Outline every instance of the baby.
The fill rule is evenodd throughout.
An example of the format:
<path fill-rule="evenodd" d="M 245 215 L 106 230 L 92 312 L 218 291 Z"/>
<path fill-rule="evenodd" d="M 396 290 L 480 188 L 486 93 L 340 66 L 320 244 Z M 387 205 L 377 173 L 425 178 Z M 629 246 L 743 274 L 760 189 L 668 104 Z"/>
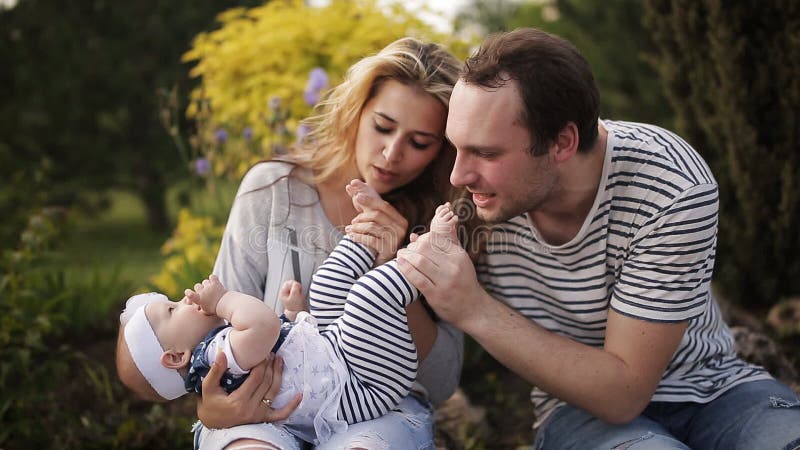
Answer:
<path fill-rule="evenodd" d="M 221 384 L 230 392 L 241 384 L 251 368 L 274 352 L 284 359 L 283 381 L 279 393 L 267 406 L 279 408 L 287 404 L 299 393 L 303 394 L 301 403 L 286 420 L 276 423 L 306 441 L 318 445 L 350 424 L 379 417 L 393 408 L 407 395 L 416 376 L 417 354 L 408 327 L 405 307 L 418 297 L 418 291 L 402 276 L 393 260 L 372 269 L 377 251 L 345 237 L 314 274 L 309 292 L 310 314 L 305 312 L 299 284 L 291 281 L 284 284 L 280 295 L 287 312 L 280 318 L 258 298 L 226 289 L 214 275 L 184 292 L 185 296 L 180 302 L 171 302 L 164 295 L 155 293 L 138 295 L 129 299 L 122 314 L 117 350 L 118 373 L 123 383 L 143 398 L 155 401 L 173 400 L 187 392 L 200 392 L 203 379 L 218 352 L 225 352 L 229 366 Z M 431 232 L 421 237 L 443 243 L 457 243 L 456 225 L 458 221 L 449 204 L 439 206 L 431 223 Z M 363 183 L 354 181 L 347 189 L 352 194 L 379 195 Z"/>

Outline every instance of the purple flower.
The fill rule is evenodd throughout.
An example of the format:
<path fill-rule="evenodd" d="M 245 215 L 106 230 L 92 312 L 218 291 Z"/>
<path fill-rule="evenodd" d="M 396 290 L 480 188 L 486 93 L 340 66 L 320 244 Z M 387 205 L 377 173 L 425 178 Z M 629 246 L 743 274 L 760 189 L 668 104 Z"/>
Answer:
<path fill-rule="evenodd" d="M 277 96 L 274 96 L 269 99 L 268 106 L 269 110 L 277 112 L 280 109 L 281 105 L 281 98 Z"/>
<path fill-rule="evenodd" d="M 320 100 L 320 92 L 324 89 L 328 87 L 328 75 L 322 68 L 317 67 L 311 70 L 303 95 L 305 101 L 309 106 L 313 106 Z"/>
<path fill-rule="evenodd" d="M 307 91 L 320 91 L 328 87 L 328 76 L 324 69 L 319 67 L 315 67 L 310 73 L 306 88 Z"/>
<path fill-rule="evenodd" d="M 210 163 L 208 159 L 204 157 L 200 157 L 202 158 L 198 158 L 194 161 L 195 171 L 198 175 L 203 176 L 207 175 L 210 171 L 211 167 L 210 168 Z"/>
<path fill-rule="evenodd" d="M 320 95 L 318 91 L 312 91 L 306 90 L 303 94 L 304 101 L 310 106 L 314 106 L 319 101 Z"/>
<path fill-rule="evenodd" d="M 304 123 L 302 123 L 297 127 L 296 134 L 297 142 L 299 143 L 300 142 L 310 133 L 311 129 L 309 126 Z"/>
<path fill-rule="evenodd" d="M 246 127 L 243 131 L 242 135 L 247 141 L 251 141 L 253 137 L 253 131 L 251 127 Z"/>
<path fill-rule="evenodd" d="M 215 131 L 214 136 L 217 143 L 221 144 L 227 141 L 228 137 L 227 131 L 222 128 L 220 128 Z"/>

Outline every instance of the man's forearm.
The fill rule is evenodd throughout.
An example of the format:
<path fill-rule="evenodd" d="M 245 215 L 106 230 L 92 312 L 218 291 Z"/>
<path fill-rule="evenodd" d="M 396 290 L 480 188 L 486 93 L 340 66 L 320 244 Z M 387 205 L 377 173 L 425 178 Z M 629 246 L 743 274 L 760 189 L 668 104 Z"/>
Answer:
<path fill-rule="evenodd" d="M 624 423 L 633 419 L 648 403 L 655 386 L 640 379 L 621 358 L 605 350 L 580 343 L 546 330 L 509 307 L 485 294 L 486 298 L 482 303 L 483 310 L 472 315 L 468 322 L 463 323 L 463 330 L 470 335 L 502 364 L 517 374 L 551 395 L 583 409 L 610 423 Z"/>

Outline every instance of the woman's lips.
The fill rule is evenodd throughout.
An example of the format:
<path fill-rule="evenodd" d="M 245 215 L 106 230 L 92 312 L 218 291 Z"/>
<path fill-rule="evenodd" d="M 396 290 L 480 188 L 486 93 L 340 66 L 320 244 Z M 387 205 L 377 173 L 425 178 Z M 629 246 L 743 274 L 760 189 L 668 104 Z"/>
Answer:
<path fill-rule="evenodd" d="M 377 166 L 373 166 L 374 173 L 376 178 L 380 181 L 387 182 L 392 181 L 398 177 L 396 173 L 386 170 L 382 169 Z"/>

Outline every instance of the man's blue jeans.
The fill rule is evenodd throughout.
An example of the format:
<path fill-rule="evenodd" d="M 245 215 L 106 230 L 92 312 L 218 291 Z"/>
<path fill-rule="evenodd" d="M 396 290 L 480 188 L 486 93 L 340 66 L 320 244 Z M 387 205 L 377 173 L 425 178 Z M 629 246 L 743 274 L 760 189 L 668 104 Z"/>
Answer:
<path fill-rule="evenodd" d="M 610 425 L 577 408 L 567 405 L 556 410 L 539 429 L 534 442 L 534 449 L 687 449 L 704 450 L 709 449 L 776 450 L 800 448 L 800 399 L 788 386 L 775 380 L 764 380 L 740 384 L 708 404 L 688 403 L 652 402 L 638 418 L 626 425 Z"/>

